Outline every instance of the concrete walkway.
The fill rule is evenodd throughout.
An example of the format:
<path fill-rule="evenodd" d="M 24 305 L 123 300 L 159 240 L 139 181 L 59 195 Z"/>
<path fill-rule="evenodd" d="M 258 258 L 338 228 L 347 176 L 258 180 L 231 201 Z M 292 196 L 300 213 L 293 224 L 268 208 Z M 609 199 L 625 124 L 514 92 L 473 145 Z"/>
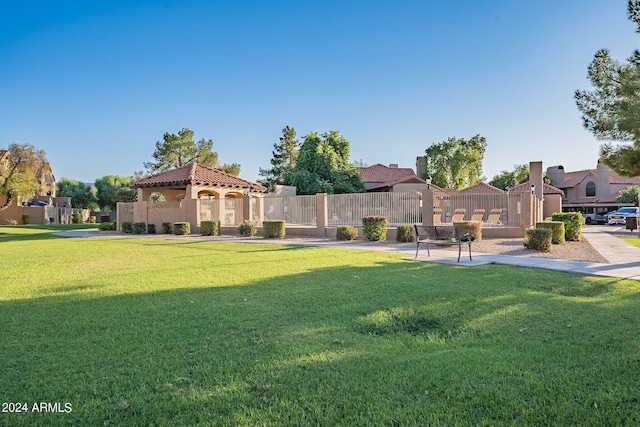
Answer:
<path fill-rule="evenodd" d="M 472 254 L 473 262 L 462 254 L 461 262 L 457 264 L 457 257 L 449 251 L 432 251 L 432 256 L 420 255 L 417 260 L 422 261 L 464 266 L 470 266 L 492 264 L 498 264 L 555 270 L 577 274 L 640 280 L 640 248 L 633 246 L 614 236 L 597 226 L 583 227 L 582 236 L 610 263 L 597 263 L 547 258 L 502 255 L 496 254 Z M 629 233 L 629 237 L 638 237 L 638 233 Z"/>
<path fill-rule="evenodd" d="M 597 263 L 525 256 L 517 256 L 494 254 L 472 253 L 473 260 L 469 262 L 468 255 L 463 252 L 460 263 L 457 263 L 457 254 L 449 250 L 436 249 L 431 251 L 431 257 L 426 256 L 426 250 L 421 252 L 418 258 L 414 259 L 415 248 L 401 248 L 383 245 L 377 246 L 352 244 L 346 245 L 333 240 L 321 239 L 253 239 L 226 237 L 216 241 L 222 241 L 248 243 L 271 243 L 316 246 L 325 246 L 366 250 L 390 251 L 411 254 L 406 260 L 429 262 L 468 267 L 491 264 L 497 264 L 547 269 L 585 275 L 622 278 L 640 280 L 640 249 L 625 242 L 619 238 L 607 233 L 608 226 L 589 226 L 583 228 L 582 236 L 610 263 Z M 79 230 L 53 233 L 57 235 L 67 237 L 149 238 L 209 240 L 200 236 L 131 235 L 108 233 L 103 233 L 93 230 Z M 638 233 L 629 233 L 629 237 L 638 237 Z"/>

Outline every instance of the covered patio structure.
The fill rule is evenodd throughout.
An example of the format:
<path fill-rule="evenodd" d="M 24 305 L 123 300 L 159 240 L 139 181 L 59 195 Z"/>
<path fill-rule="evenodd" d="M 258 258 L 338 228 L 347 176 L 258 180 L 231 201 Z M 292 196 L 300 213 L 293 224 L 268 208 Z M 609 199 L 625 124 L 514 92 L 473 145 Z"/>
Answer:
<path fill-rule="evenodd" d="M 248 219 L 258 223 L 263 216 L 261 199 L 268 189 L 260 185 L 197 163 L 192 163 L 133 182 L 133 187 L 137 189 L 137 201 L 133 203 L 132 221 L 154 224 L 159 231 L 164 222 L 189 222 L 192 231 L 198 232 L 202 220 L 219 220 L 222 226 L 237 225 Z M 118 213 L 118 226 L 120 229 L 122 216 Z"/>

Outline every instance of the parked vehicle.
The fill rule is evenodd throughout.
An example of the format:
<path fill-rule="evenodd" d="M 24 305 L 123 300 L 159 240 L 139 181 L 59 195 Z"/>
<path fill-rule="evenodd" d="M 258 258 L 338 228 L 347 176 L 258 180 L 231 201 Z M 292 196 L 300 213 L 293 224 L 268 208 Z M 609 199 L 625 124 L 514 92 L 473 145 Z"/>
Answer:
<path fill-rule="evenodd" d="M 606 215 L 592 214 L 584 214 L 583 212 L 582 216 L 583 214 L 584 223 L 588 225 L 595 224 L 606 224 L 607 220 Z"/>
<path fill-rule="evenodd" d="M 640 208 L 636 207 L 625 207 L 618 210 L 614 212 L 609 213 L 607 216 L 607 221 L 609 225 L 618 224 L 626 225 L 626 218 L 629 216 L 635 216 L 637 219 L 640 215 Z"/>

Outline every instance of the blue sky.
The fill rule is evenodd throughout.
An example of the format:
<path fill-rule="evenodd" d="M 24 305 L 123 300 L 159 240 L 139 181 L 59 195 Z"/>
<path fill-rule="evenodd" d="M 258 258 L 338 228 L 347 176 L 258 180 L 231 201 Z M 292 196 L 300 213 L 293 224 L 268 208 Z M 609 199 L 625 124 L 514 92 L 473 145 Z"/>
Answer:
<path fill-rule="evenodd" d="M 640 43 L 633 24 L 627 20 L 625 0 L 559 0 L 353 1 L 349 0 L 325 1 L 138 1 L 134 0 L 46 1 L 0 1 L 0 149 L 16 142 L 44 149 L 58 179 L 65 177 L 87 182 L 108 174 L 128 176 L 142 169 L 165 132 L 177 133 L 182 127 L 194 130 L 196 139 L 212 139 L 222 162 L 242 164 L 241 177 L 256 181 L 259 167 L 269 167 L 271 152 L 285 125 L 294 126 L 300 139 L 311 131 L 339 130 L 351 143 L 351 159 L 415 168 L 415 160 L 430 145 L 454 136 L 468 138 L 478 133 L 488 139 L 483 171 L 487 178 L 529 161 L 543 161 L 544 167 L 563 164 L 568 171 L 595 168 L 600 142 L 584 129 L 573 98 L 575 89 L 588 89 L 587 68 L 598 48 L 608 48 L 619 60 L 625 60 Z"/>

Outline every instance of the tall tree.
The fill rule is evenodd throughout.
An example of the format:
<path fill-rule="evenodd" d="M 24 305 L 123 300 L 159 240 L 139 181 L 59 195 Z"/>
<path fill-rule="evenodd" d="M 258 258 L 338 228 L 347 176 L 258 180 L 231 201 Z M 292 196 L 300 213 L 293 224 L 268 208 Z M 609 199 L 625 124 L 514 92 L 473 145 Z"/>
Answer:
<path fill-rule="evenodd" d="M 494 178 L 488 183 L 491 185 L 501 189 L 506 190 L 512 188 L 529 180 L 529 170 L 528 165 L 522 164 L 520 165 L 514 165 L 513 171 L 503 171 L 498 175 L 494 176 Z"/>
<path fill-rule="evenodd" d="M 481 180 L 483 156 L 486 150 L 486 139 L 478 134 L 470 139 L 452 137 L 438 144 L 432 144 L 425 152 L 426 169 L 423 178 L 430 177 L 433 184 L 445 188 L 452 188 L 461 189 L 476 183 Z"/>
<path fill-rule="evenodd" d="M 154 174 L 195 162 L 211 167 L 218 168 L 235 175 L 239 174 L 240 169 L 240 165 L 235 163 L 229 165 L 225 164 L 220 166 L 218 162 L 218 154 L 213 151 L 213 141 L 202 139 L 196 143 L 194 140 L 194 132 L 188 128 L 184 128 L 176 134 L 165 133 L 162 140 L 155 143 L 155 150 L 152 156 L 154 160 L 153 162 L 145 162 L 144 166 L 150 174 Z"/>
<path fill-rule="evenodd" d="M 136 194 L 135 190 L 131 188 L 132 177 L 127 177 L 108 175 L 95 180 L 95 186 L 97 190 L 97 202 L 100 207 L 105 210 L 115 210 L 117 202 L 124 202 L 128 203 L 136 201 Z"/>
<path fill-rule="evenodd" d="M 612 59 L 607 49 L 601 49 L 596 54 L 588 69 L 588 76 L 594 88 L 592 91 L 580 90 L 575 91 L 575 98 L 578 109 L 582 112 L 583 125 L 599 139 L 606 141 L 601 147 L 600 154 L 602 162 L 623 176 L 640 176 L 640 53 L 637 49 L 624 63 Z M 636 24 L 636 32 L 640 33 L 640 0 L 629 0 L 627 6 L 628 18 Z"/>
<path fill-rule="evenodd" d="M 60 197 L 71 197 L 72 206 L 76 208 L 89 209 L 94 210 L 98 208 L 97 197 L 97 189 L 93 186 L 89 186 L 79 181 L 62 177 L 56 184 L 57 188 L 56 194 Z"/>
<path fill-rule="evenodd" d="M 637 207 L 639 202 L 638 197 L 640 191 L 640 187 L 636 185 L 633 185 L 621 190 L 620 191 L 616 201 L 620 203 L 634 203 Z"/>
<path fill-rule="evenodd" d="M 47 163 L 45 152 L 29 144 L 11 144 L 7 150 L 0 150 L 0 203 L 0 211 L 9 207 L 13 201 L 20 197 L 28 198 L 35 196 L 42 186 L 37 176 L 37 171 Z"/>
<path fill-rule="evenodd" d="M 267 169 L 259 168 L 259 175 L 265 178 L 257 180 L 259 184 L 266 186 L 271 192 L 276 184 L 284 184 L 285 180 L 285 176 L 291 172 L 295 166 L 300 144 L 296 137 L 296 133 L 293 127 L 286 126 L 282 130 L 283 136 L 279 138 L 279 142 L 274 144 L 274 150 L 272 151 L 271 168 Z"/>
<path fill-rule="evenodd" d="M 294 168 L 285 177 L 285 184 L 296 186 L 299 194 L 308 194 L 325 193 L 332 194 L 364 192 L 364 183 L 356 167 L 349 163 L 349 142 L 337 131 L 331 131 L 318 135 L 316 131 L 306 135 L 298 154 Z"/>

